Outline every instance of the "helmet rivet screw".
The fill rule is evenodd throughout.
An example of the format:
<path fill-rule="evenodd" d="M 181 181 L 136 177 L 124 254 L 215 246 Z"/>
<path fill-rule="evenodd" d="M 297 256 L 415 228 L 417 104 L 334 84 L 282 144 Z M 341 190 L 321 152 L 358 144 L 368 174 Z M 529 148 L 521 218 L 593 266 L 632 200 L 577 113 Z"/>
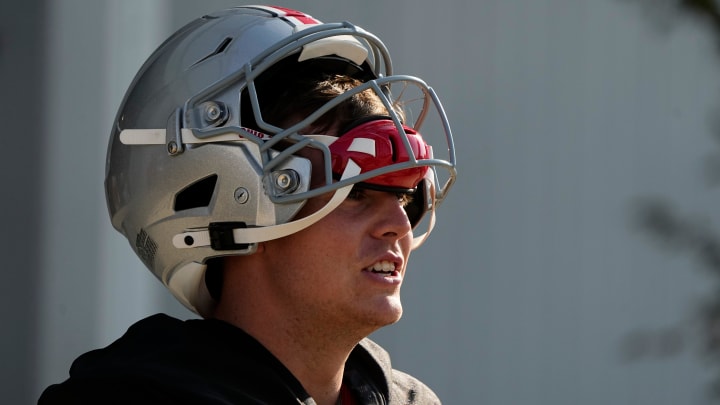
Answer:
<path fill-rule="evenodd" d="M 206 108 L 205 112 L 206 118 L 208 121 L 213 122 L 220 118 L 221 114 L 221 111 L 218 105 L 214 103 L 210 103 Z"/>
<path fill-rule="evenodd" d="M 167 150 L 170 155 L 174 155 L 178 153 L 179 151 L 179 149 L 177 143 L 174 141 L 170 141 L 167 145 Z"/>
<path fill-rule="evenodd" d="M 245 204 L 249 199 L 249 194 L 248 190 L 242 187 L 240 187 L 236 189 L 234 193 L 234 197 L 237 203 L 241 204 Z"/>
<path fill-rule="evenodd" d="M 286 173 L 282 173 L 277 176 L 276 181 L 277 186 L 283 189 L 285 189 L 289 187 L 292 181 L 291 177 L 287 174 Z"/>
<path fill-rule="evenodd" d="M 275 192 L 282 194 L 292 193 L 297 189 L 300 184 L 300 179 L 298 174 L 295 170 L 291 169 L 285 169 L 273 173 L 272 177 L 274 184 Z"/>
<path fill-rule="evenodd" d="M 203 125 L 216 127 L 224 124 L 227 120 L 229 115 L 229 111 L 224 103 L 217 101 L 208 101 L 198 106 L 198 111 L 202 111 L 200 119 L 204 121 Z"/>

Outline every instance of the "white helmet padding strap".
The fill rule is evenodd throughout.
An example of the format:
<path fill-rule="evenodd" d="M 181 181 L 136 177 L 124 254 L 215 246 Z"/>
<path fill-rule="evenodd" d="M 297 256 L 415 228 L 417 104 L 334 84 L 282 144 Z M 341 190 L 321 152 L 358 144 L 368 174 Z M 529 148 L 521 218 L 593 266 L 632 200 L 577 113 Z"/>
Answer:
<path fill-rule="evenodd" d="M 126 145 L 161 145 L 166 143 L 166 129 L 125 129 L 120 132 L 120 141 Z M 229 131 L 225 133 L 203 138 L 196 137 L 191 129 L 181 128 L 180 132 L 183 144 L 194 144 L 211 143 L 225 141 L 236 141 L 244 139 L 237 133 Z"/>
<path fill-rule="evenodd" d="M 347 59 L 360 66 L 366 59 L 368 55 L 368 50 L 361 42 L 351 35 L 339 35 L 320 39 L 304 45 L 298 59 L 299 62 L 320 57 L 336 55 Z M 313 25 L 300 25 L 294 28 L 296 33 Z"/>

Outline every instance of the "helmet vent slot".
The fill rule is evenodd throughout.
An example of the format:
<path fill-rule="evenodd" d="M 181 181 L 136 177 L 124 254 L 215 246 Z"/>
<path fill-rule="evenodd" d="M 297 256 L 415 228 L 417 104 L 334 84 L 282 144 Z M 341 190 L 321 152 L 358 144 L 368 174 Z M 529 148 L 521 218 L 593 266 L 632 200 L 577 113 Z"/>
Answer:
<path fill-rule="evenodd" d="M 209 206 L 216 186 L 218 176 L 215 174 L 195 182 L 177 194 L 175 198 L 174 209 L 176 211 L 180 211 L 195 208 Z"/>
<path fill-rule="evenodd" d="M 226 37 L 220 43 L 213 52 L 202 58 L 193 64 L 192 66 L 194 66 L 201 63 L 210 58 L 216 55 L 223 53 L 228 46 L 232 40 L 232 38 L 230 37 Z"/>

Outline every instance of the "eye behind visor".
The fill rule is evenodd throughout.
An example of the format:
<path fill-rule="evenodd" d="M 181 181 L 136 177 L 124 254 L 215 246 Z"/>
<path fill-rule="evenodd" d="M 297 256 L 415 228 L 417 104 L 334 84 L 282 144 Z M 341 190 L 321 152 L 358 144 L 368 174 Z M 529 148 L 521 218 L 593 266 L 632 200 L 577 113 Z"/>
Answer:
<path fill-rule="evenodd" d="M 420 222 L 429 209 L 428 204 L 427 180 L 421 180 L 415 188 L 410 189 L 406 188 L 386 186 L 362 182 L 355 184 L 351 193 L 364 190 L 371 190 L 385 192 L 396 195 L 399 198 L 406 198 L 407 200 L 403 207 L 405 211 L 412 228 L 414 229 Z"/>

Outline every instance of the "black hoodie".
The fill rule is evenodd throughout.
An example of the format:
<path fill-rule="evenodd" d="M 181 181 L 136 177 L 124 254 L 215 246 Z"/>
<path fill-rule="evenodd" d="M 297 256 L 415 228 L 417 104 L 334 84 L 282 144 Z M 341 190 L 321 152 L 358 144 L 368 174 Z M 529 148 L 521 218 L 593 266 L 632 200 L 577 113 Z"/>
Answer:
<path fill-rule="evenodd" d="M 75 360 L 70 370 L 70 378 L 60 384 L 52 385 L 45 390 L 37 405 L 67 404 L 316 404 L 299 382 L 282 363 L 257 341 L 240 329 L 219 320 L 194 320 L 182 321 L 163 314 L 158 314 L 145 319 L 130 327 L 126 334 L 107 347 L 85 353 Z M 357 404 L 440 404 L 439 400 L 431 390 L 420 381 L 404 373 L 392 369 L 388 355 L 380 346 L 365 338 L 352 352 L 345 366 L 344 383 L 350 388 Z"/>

